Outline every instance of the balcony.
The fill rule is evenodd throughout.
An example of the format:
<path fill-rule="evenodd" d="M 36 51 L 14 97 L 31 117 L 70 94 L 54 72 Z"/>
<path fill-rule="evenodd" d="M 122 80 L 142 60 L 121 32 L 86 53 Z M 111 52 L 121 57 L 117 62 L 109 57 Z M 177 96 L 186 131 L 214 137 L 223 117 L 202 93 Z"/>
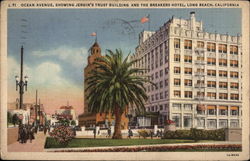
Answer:
<path fill-rule="evenodd" d="M 184 52 L 185 55 L 192 55 L 192 50 L 188 49 L 185 49 Z"/>
<path fill-rule="evenodd" d="M 205 72 L 195 72 L 195 76 L 205 76 L 206 75 Z"/>
<path fill-rule="evenodd" d="M 196 55 L 203 56 L 205 51 L 205 49 L 203 48 L 195 48 L 195 51 Z"/>
<path fill-rule="evenodd" d="M 199 95 L 193 97 L 195 98 L 193 99 L 198 100 L 205 100 L 206 99 L 205 96 Z"/>
<path fill-rule="evenodd" d="M 198 83 L 193 86 L 196 88 L 205 88 L 207 86 L 204 84 L 198 84 Z"/>
<path fill-rule="evenodd" d="M 202 60 L 196 60 L 195 63 L 197 65 L 206 65 L 206 62 Z"/>

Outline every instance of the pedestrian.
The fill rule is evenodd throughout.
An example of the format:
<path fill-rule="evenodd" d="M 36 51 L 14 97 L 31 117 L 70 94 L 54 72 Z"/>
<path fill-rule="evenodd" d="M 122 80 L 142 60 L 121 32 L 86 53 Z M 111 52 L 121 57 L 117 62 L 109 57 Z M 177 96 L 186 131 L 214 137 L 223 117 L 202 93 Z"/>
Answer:
<path fill-rule="evenodd" d="M 47 127 L 45 125 L 44 127 L 44 135 L 46 135 L 47 131 Z"/>
<path fill-rule="evenodd" d="M 111 128 L 109 126 L 108 131 L 108 137 L 111 137 Z"/>
<path fill-rule="evenodd" d="M 96 137 L 96 128 L 95 126 L 93 130 L 94 138 L 95 140 Z"/>
<path fill-rule="evenodd" d="M 131 138 L 132 135 L 133 137 L 133 133 L 131 129 L 129 127 L 128 134 L 128 138 L 132 139 Z"/>
<path fill-rule="evenodd" d="M 160 136 L 160 132 L 158 128 L 156 135 L 158 138 Z"/>
<path fill-rule="evenodd" d="M 19 124 L 18 131 L 18 140 L 17 140 L 20 144 L 21 142 L 21 138 L 22 128 L 22 124 Z"/>
<path fill-rule="evenodd" d="M 150 134 L 151 139 L 153 139 L 153 131 L 151 129 Z"/>
<path fill-rule="evenodd" d="M 30 142 L 31 144 L 32 142 L 32 141 L 34 138 L 33 128 L 31 127 L 29 127 L 28 130 L 28 134 Z"/>

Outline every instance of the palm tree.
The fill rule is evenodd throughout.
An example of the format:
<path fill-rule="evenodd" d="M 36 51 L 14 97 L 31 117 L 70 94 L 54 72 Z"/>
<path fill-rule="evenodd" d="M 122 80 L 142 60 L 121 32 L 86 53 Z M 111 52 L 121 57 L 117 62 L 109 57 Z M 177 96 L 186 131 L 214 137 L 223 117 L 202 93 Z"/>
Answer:
<path fill-rule="evenodd" d="M 122 139 L 121 130 L 121 118 L 123 113 L 130 108 L 135 107 L 137 111 L 145 112 L 144 102 L 148 99 L 145 90 L 144 83 L 149 81 L 147 77 L 139 76 L 135 75 L 142 72 L 146 70 L 144 69 L 132 68 L 132 64 L 139 60 L 129 61 L 128 56 L 123 60 L 123 54 L 121 50 L 116 49 L 115 52 L 107 50 L 108 53 L 105 57 L 97 58 L 95 62 L 96 68 L 89 72 L 90 76 L 86 80 L 87 84 L 86 93 L 88 93 L 87 97 L 88 105 L 89 110 L 94 113 L 103 112 L 109 113 L 110 112 L 115 115 L 115 129 L 112 139 Z"/>

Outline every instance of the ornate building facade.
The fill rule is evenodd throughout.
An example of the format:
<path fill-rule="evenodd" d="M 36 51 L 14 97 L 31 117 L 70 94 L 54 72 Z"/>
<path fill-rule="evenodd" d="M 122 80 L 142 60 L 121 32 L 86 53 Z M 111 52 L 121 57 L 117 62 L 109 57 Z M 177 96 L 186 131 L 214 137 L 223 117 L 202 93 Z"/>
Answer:
<path fill-rule="evenodd" d="M 149 99 L 145 104 L 147 111 L 154 112 L 159 112 L 159 124 L 162 125 L 168 119 L 175 120 L 177 128 L 183 129 L 194 128 L 208 129 L 241 127 L 242 105 L 242 55 L 241 48 L 242 50 L 241 36 L 231 36 L 227 34 L 209 33 L 204 31 L 202 21 L 196 21 L 195 13 L 191 11 L 189 19 L 181 19 L 173 17 L 156 31 L 144 31 L 139 34 L 139 45 L 137 46 L 135 54 L 131 56 L 131 59 L 140 59 L 133 67 L 150 69 L 141 75 L 150 76 L 151 81 L 157 85 L 155 86 L 146 83 L 146 87 Z"/>

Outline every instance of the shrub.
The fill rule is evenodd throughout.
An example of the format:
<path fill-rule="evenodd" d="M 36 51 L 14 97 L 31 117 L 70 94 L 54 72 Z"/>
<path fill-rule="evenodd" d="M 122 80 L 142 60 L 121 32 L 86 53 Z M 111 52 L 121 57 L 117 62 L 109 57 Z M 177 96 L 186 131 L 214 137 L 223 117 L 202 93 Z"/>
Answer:
<path fill-rule="evenodd" d="M 144 130 L 139 130 L 138 132 L 139 136 L 142 136 L 145 140 L 145 138 L 150 136 L 150 131 Z"/>
<path fill-rule="evenodd" d="M 57 140 L 60 144 L 66 145 L 74 138 L 74 134 L 73 130 L 69 127 L 65 126 L 58 126 L 60 127 L 56 127 L 53 131 L 49 133 L 50 135 L 51 136 Z"/>
<path fill-rule="evenodd" d="M 196 141 L 201 140 L 216 140 L 221 141 L 225 140 L 225 129 L 209 130 L 204 130 L 192 128 L 193 129 L 187 130 L 182 130 L 170 131 L 166 131 L 163 136 L 163 139 L 192 139 Z"/>

